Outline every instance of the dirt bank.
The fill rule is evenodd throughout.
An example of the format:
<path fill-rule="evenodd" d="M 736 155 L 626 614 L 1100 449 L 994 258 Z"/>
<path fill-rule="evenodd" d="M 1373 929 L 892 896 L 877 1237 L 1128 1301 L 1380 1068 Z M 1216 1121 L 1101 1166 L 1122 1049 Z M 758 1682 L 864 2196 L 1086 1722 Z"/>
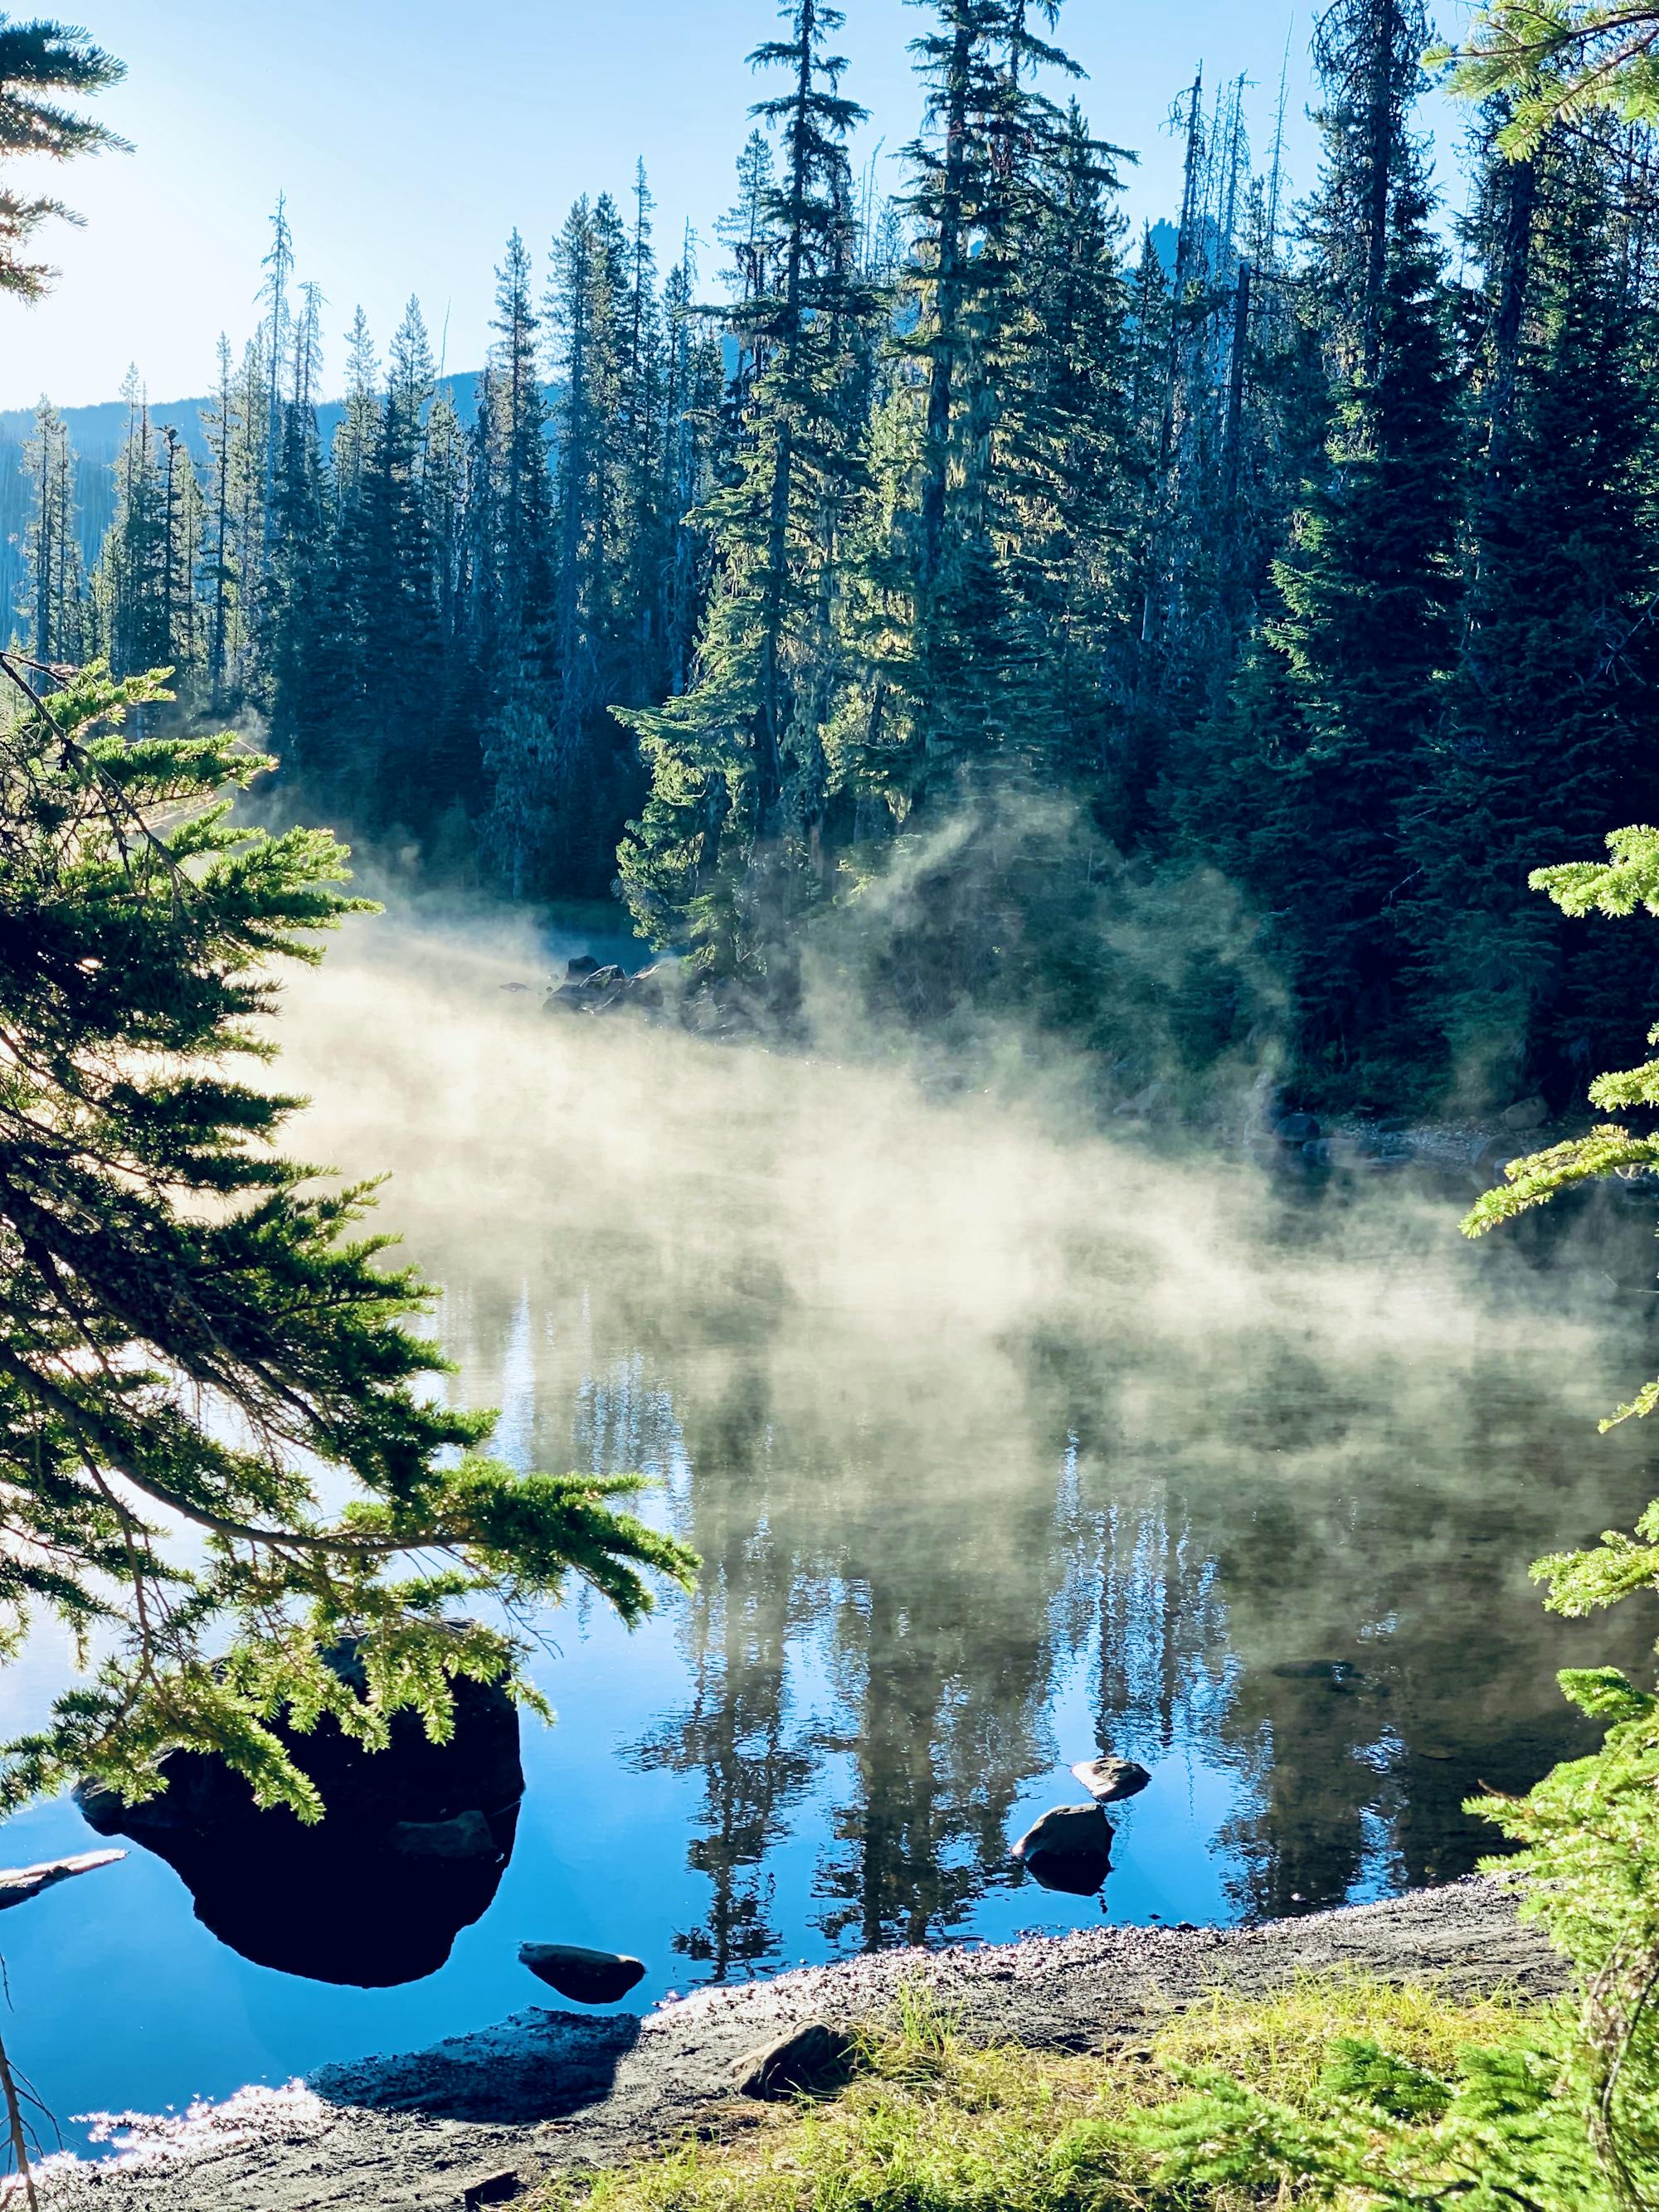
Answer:
<path fill-rule="evenodd" d="M 527 2010 L 489 2031 L 414 2053 L 326 2069 L 302 2087 L 252 2091 L 182 2120 L 135 2124 L 114 2164 L 54 2171 L 47 2201 L 82 2212 L 454 2212 L 471 2183 L 510 2167 L 527 2183 L 556 2165 L 612 2162 L 632 2148 L 664 2142 L 688 2126 L 718 2124 L 737 2060 L 793 2023 L 817 2016 L 849 2022 L 887 2007 L 904 1977 L 921 1977 L 957 2008 L 973 2033 L 1039 2048 L 1090 2049 L 1144 2036 L 1149 2026 L 1219 1984 L 1251 1993 L 1304 1970 L 1349 1965 L 1391 1976 L 1434 1975 L 1471 1990 L 1513 1980 L 1540 1994 L 1559 1985 L 1558 1963 L 1538 1937 L 1522 1929 L 1498 1887 L 1474 1881 L 1401 1899 L 1243 1930 L 1104 1929 L 1007 1946 L 888 1954 L 728 1990 L 706 1990 L 641 2017 Z"/>

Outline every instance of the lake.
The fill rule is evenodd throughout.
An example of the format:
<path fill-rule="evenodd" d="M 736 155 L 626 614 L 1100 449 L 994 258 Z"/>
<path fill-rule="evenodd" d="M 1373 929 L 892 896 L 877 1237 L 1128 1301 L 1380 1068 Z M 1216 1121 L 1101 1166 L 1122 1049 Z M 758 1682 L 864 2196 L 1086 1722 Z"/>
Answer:
<path fill-rule="evenodd" d="M 466 1401 L 501 1407 L 498 1450 L 518 1465 L 641 1471 L 656 1485 L 646 1506 L 702 1555 L 702 1581 L 633 1635 L 580 1599 L 550 1620 L 534 1669 L 559 1724 L 524 1722 L 528 1796 L 500 1894 L 436 1974 L 396 1990 L 340 1988 L 252 1966 L 207 1934 L 176 1875 L 143 1851 L 7 1917 L 8 2043 L 76 2144 L 73 2114 L 167 2108 L 377 2050 L 415 2047 L 551 1999 L 515 1960 L 521 1941 L 567 1941 L 635 1951 L 650 1968 L 635 2002 L 878 1946 L 993 1939 L 1100 1922 L 1233 1922 L 1375 1897 L 1468 1872 L 1492 1839 L 1461 1806 L 1481 1783 L 1516 1790 L 1590 1740 L 1553 1684 L 1562 1664 L 1640 1661 L 1650 1622 L 1554 1620 L 1526 1575 L 1528 1560 L 1631 1517 L 1652 1490 L 1647 1435 L 1595 1424 L 1647 1370 L 1646 1215 L 1609 1196 L 1552 1235 L 1468 1247 L 1455 1225 L 1474 1182 L 1372 1171 L 1322 1184 L 1089 1117 L 1080 1073 L 1011 1042 L 981 1085 L 866 1041 L 801 1058 L 542 1013 L 535 942 L 386 922 L 364 927 L 290 993 L 283 1079 L 313 1095 L 295 1149 L 353 1171 L 393 1170 L 384 1211 L 443 1294 L 435 1320 Z M 1142 1760 L 1153 1784 L 1113 1814 L 1114 1869 L 1098 1897 L 1038 1888 L 1007 1846 L 1045 1808 L 1081 1799 L 1068 1767 L 1102 1751 Z M 42 1637 L 0 1683 L 9 1729 L 25 1725 L 64 1672 L 65 1654 Z M 9 1864 L 87 1848 L 95 1839 L 62 1802 L 11 1822 Z"/>

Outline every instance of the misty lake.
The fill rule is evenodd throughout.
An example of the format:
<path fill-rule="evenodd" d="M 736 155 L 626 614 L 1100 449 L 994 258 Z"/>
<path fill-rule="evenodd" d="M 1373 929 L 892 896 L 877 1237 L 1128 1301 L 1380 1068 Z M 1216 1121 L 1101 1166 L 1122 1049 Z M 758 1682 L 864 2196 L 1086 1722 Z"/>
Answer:
<path fill-rule="evenodd" d="M 1564 1623 L 1544 1613 L 1527 1563 L 1630 1516 L 1651 1492 L 1644 1434 L 1596 1435 L 1595 1419 L 1647 1373 L 1646 1308 L 1626 1262 L 1636 1209 L 1609 1198 L 1551 1245 L 1465 1246 L 1455 1219 L 1475 1186 L 1375 1173 L 1314 1191 L 1218 1152 L 1171 1154 L 1139 1132 L 1100 1134 L 1073 1103 L 1067 1072 L 1010 1061 L 991 1095 L 963 1095 L 933 1069 L 862 1056 L 793 1058 L 541 1012 L 538 946 L 444 939 L 385 923 L 362 929 L 290 994 L 283 1080 L 314 1096 L 295 1148 L 354 1173 L 392 1168 L 385 1212 L 443 1294 L 436 1322 L 467 1401 L 500 1407 L 499 1452 L 519 1465 L 642 1471 L 658 1485 L 646 1505 L 702 1555 L 701 1583 L 631 1636 L 586 1601 L 550 1619 L 536 1671 L 559 1723 L 524 1723 L 527 1796 L 500 1893 L 439 1972 L 398 1989 L 342 1988 L 250 1964 L 201 1926 L 175 1874 L 143 1850 L 6 1918 L 9 2045 L 55 2113 L 162 2109 L 373 2051 L 416 2047 L 551 1999 L 515 1960 L 526 1939 L 635 1951 L 651 1970 L 634 2002 L 874 1947 L 983 1939 L 1110 1921 L 1233 1922 L 1375 1897 L 1468 1872 L 1489 1840 L 1461 1805 L 1481 1783 L 1518 1789 L 1587 1740 L 1553 1687 L 1558 1666 L 1640 1657 L 1642 1622 Z M 1045 1808 L 1081 1800 L 1068 1767 L 1103 1750 L 1143 1761 L 1152 1786 L 1114 1812 L 1115 1865 L 1099 1898 L 1046 1893 L 1008 1858 L 1008 1844 Z M 9 1864 L 87 1849 L 95 1840 L 67 1802 L 11 1822 Z M 66 1655 L 43 1640 L 0 1683 L 13 1733 L 62 1678 Z"/>

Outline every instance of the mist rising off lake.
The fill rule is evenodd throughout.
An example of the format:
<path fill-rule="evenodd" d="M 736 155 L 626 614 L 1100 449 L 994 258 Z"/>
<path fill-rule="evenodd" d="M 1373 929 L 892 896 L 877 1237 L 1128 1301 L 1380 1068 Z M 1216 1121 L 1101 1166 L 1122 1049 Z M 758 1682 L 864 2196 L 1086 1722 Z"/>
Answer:
<path fill-rule="evenodd" d="M 501 1408 L 496 1449 L 519 1466 L 642 1472 L 654 1483 L 643 1504 L 702 1553 L 702 1582 L 631 1637 L 580 1600 L 538 1625 L 556 1729 L 525 1721 L 526 1799 L 497 1898 L 438 1972 L 388 1991 L 340 1987 L 248 1963 L 198 1923 L 179 1878 L 144 1852 L 20 1914 L 6 1946 L 26 2063 L 55 2110 L 160 2106 L 477 2027 L 543 2000 L 514 1955 L 526 1939 L 635 1951 L 651 1969 L 637 1998 L 864 1948 L 1121 1920 L 1231 1920 L 1306 1910 L 1464 1874 L 1492 1842 L 1461 1804 L 1482 1783 L 1517 1790 L 1587 1739 L 1553 1686 L 1558 1666 L 1635 1656 L 1638 1630 L 1551 1620 L 1525 1573 L 1529 1559 L 1623 1521 L 1649 1494 L 1643 1435 L 1596 1436 L 1595 1418 L 1648 1371 L 1625 1248 L 1645 1221 L 1611 1201 L 1540 1245 L 1469 1248 L 1455 1234 L 1467 1188 L 1381 1174 L 1321 1193 L 1207 1145 L 1103 1130 L 1087 1118 L 1073 1071 L 1018 1060 L 975 1088 L 861 1049 L 795 1057 L 542 1012 L 534 945 L 415 932 L 390 921 L 356 928 L 288 995 L 281 1081 L 313 1097 L 294 1148 L 353 1176 L 392 1170 L 382 1213 L 442 1296 L 435 1318 L 465 1401 Z M 1067 1769 L 1103 1751 L 1152 1769 L 1145 1795 L 1112 1809 L 1113 1868 L 1098 1897 L 1045 1892 L 1008 1857 L 1008 1844 L 1049 1806 L 1084 1801 Z M 19 1861 L 89 1840 L 62 1805 L 13 1824 Z M 56 1662 L 44 1651 L 12 1694 L 37 1695 Z"/>

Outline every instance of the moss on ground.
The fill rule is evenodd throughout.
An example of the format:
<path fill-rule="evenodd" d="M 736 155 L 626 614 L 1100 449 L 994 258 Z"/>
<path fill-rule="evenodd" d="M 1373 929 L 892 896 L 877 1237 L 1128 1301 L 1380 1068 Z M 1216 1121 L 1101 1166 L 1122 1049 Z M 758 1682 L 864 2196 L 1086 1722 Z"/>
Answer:
<path fill-rule="evenodd" d="M 732 2109 L 665 2153 L 598 2177 L 560 2178 L 538 2199 L 538 2212 L 1243 2212 L 1271 2202 L 1365 2203 L 1358 2197 L 1263 2196 L 1159 2184 L 1152 2155 L 1136 2143 L 1137 2128 L 1153 2110 L 1184 2096 L 1195 2074 L 1225 2075 L 1292 2108 L 1311 2108 L 1333 2054 L 1358 2038 L 1434 2076 L 1453 2074 L 1460 2050 L 1501 2043 L 1514 2033 L 1521 1996 L 1504 1990 L 1480 2001 L 1452 1996 L 1432 1984 L 1390 1984 L 1362 1975 L 1303 1976 L 1276 1994 L 1246 2000 L 1220 1992 L 1160 2029 L 1144 2046 L 1085 2057 L 973 2045 L 918 1986 L 903 1995 L 891 2019 L 861 2033 L 856 2078 L 832 2100 Z"/>

